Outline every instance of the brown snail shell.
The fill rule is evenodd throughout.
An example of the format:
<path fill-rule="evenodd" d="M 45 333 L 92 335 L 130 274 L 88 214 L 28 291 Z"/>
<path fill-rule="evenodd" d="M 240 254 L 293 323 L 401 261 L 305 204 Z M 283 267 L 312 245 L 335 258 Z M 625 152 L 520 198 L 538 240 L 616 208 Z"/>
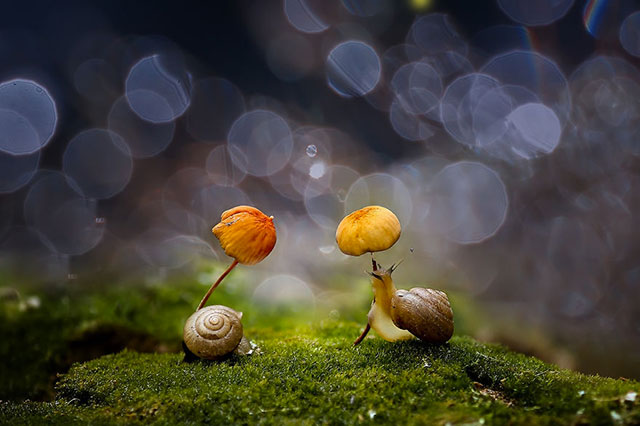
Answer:
<path fill-rule="evenodd" d="M 397 290 L 391 298 L 391 319 L 398 328 L 407 330 L 417 337 L 426 342 L 435 343 L 443 343 L 449 340 L 453 334 L 454 326 L 451 306 L 447 296 L 444 292 L 432 289 L 415 287 L 410 290 Z"/>
<path fill-rule="evenodd" d="M 187 319 L 183 332 L 184 343 L 191 352 L 202 359 L 215 359 L 223 357 L 233 352 L 240 346 L 245 346 L 249 343 L 243 336 L 243 329 L 241 321 L 242 314 L 228 307 L 221 305 L 213 305 L 198 310 Z"/>

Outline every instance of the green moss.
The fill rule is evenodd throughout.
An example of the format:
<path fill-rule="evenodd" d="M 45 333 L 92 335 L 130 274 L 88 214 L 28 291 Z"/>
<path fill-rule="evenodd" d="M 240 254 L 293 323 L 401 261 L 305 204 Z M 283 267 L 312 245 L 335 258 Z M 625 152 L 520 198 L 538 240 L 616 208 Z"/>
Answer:
<path fill-rule="evenodd" d="M 367 292 L 355 309 L 339 311 L 339 319 L 321 320 L 303 312 L 269 310 L 251 304 L 251 287 L 240 272 L 215 293 L 215 303 L 227 304 L 245 312 L 245 334 L 260 346 L 261 354 L 215 362 L 184 363 L 179 348 L 183 323 L 193 310 L 207 287 L 189 279 L 172 279 L 165 282 L 145 285 L 81 286 L 46 293 L 30 288 L 21 288 L 22 299 L 0 302 L 0 414 L 1 424 L 110 424 L 123 422 L 168 424 L 185 423 L 345 424 L 367 422 L 402 424 L 488 423 L 495 424 L 640 423 L 640 401 L 624 401 L 628 391 L 640 392 L 639 382 L 582 375 L 550 365 L 499 346 L 482 344 L 460 335 L 473 320 L 460 298 L 452 298 L 456 317 L 456 335 L 448 344 L 439 346 L 424 345 L 417 341 L 390 343 L 371 337 L 355 348 L 351 344 L 364 324 L 350 320 L 365 317 Z M 28 294 L 40 297 L 40 308 L 27 308 L 22 302 Z M 46 400 L 40 402 L 24 401 L 25 398 Z"/>
<path fill-rule="evenodd" d="M 47 403 L 5 403 L 0 406 L 0 418 L 7 422 L 93 423 L 98 424 L 124 421 L 165 424 L 184 423 L 198 424 L 205 423 L 355 423 L 373 421 L 387 423 L 468 423 L 472 422 L 537 424 L 592 423 L 612 423 L 616 419 L 631 424 L 640 422 L 640 405 L 636 402 L 624 402 L 627 392 L 640 390 L 639 383 L 584 375 L 555 368 L 536 359 L 513 353 L 499 346 L 483 345 L 464 337 L 456 337 L 448 344 L 440 346 L 424 345 L 417 341 L 390 344 L 377 338 L 365 340 L 358 348 L 350 344 L 358 331 L 357 324 L 327 321 L 318 325 L 277 332 L 256 328 L 247 332 L 262 348 L 261 354 L 215 362 L 183 363 L 181 354 L 148 354 L 126 351 L 74 366 L 58 383 L 56 401 Z"/>

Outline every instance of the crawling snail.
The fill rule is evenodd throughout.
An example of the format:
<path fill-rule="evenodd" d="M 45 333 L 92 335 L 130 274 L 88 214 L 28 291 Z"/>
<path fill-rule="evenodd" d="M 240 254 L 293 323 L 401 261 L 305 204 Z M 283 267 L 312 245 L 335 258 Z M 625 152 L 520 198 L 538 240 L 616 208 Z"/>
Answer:
<path fill-rule="evenodd" d="M 183 342 L 187 361 L 198 358 L 207 359 L 220 359 L 231 354 L 246 355 L 251 354 L 256 347 L 243 336 L 242 313 L 222 305 L 205 306 L 206 302 L 217 287 L 238 263 L 250 265 L 262 261 L 272 250 L 276 242 L 276 232 L 273 223 L 273 216 L 268 217 L 256 208 L 249 206 L 238 206 L 222 213 L 220 222 L 211 230 L 219 240 L 225 253 L 234 259 L 230 265 L 213 284 L 201 301 L 193 315 L 186 321 L 183 332 Z"/>
<path fill-rule="evenodd" d="M 370 275 L 375 298 L 368 314 L 368 322 L 363 332 L 354 343 L 355 346 L 361 342 L 372 328 L 384 339 L 390 341 L 404 340 L 415 336 L 426 342 L 435 343 L 443 343 L 450 339 L 453 333 L 453 314 L 448 298 L 444 292 L 425 288 L 413 288 L 409 290 L 397 290 L 392 280 L 391 275 L 397 265 L 393 265 L 388 269 L 379 269 L 373 256 L 374 252 L 387 250 L 400 238 L 401 225 L 393 212 L 381 206 L 369 206 L 355 211 L 344 218 L 339 225 L 336 232 L 336 242 L 343 253 L 354 256 L 359 256 L 367 252 L 371 252 L 373 269 Z"/>
<path fill-rule="evenodd" d="M 426 342 L 433 343 L 444 343 L 450 339 L 454 331 L 453 314 L 447 295 L 442 291 L 426 288 L 417 287 L 409 290 L 397 290 L 393 282 L 391 275 L 397 265 L 393 265 L 388 269 L 378 269 L 371 273 L 374 292 L 375 297 L 368 315 L 368 324 L 383 338 L 388 341 L 403 340 L 415 336 Z"/>

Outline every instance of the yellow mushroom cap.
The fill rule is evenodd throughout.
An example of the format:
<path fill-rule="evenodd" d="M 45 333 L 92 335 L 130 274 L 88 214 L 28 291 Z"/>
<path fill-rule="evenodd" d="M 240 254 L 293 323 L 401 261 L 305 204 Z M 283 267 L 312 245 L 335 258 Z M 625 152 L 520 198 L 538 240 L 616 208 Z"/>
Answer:
<path fill-rule="evenodd" d="M 336 240 L 341 251 L 348 255 L 359 256 L 367 252 L 383 251 L 391 247 L 399 239 L 401 232 L 401 226 L 399 221 L 395 214 L 385 207 L 377 206 L 368 206 L 355 211 L 344 218 L 338 226 L 336 233 Z"/>
<path fill-rule="evenodd" d="M 249 265 L 259 263 L 271 252 L 276 242 L 276 232 L 273 222 L 273 216 L 269 217 L 256 208 L 249 206 L 237 206 L 222 213 L 221 222 L 213 227 L 212 232 L 218 239 L 223 249 L 227 255 L 236 259 L 239 263 Z"/>

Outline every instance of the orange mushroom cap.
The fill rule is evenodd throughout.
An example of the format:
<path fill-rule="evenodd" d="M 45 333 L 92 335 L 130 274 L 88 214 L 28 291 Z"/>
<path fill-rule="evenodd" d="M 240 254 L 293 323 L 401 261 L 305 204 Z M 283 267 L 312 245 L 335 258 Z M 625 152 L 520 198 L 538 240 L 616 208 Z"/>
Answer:
<path fill-rule="evenodd" d="M 223 249 L 227 255 L 236 259 L 239 263 L 249 265 L 259 263 L 272 251 L 276 242 L 276 231 L 273 222 L 273 216 L 269 217 L 256 208 L 249 206 L 237 206 L 222 213 L 220 222 L 212 228 L 212 232 L 218 239 Z"/>
<path fill-rule="evenodd" d="M 340 223 L 336 231 L 336 241 L 341 251 L 348 255 L 359 256 L 367 252 L 373 252 L 382 251 L 388 249 L 399 239 L 401 232 L 401 226 L 399 221 L 395 214 L 385 207 L 377 206 L 368 206 L 353 212 L 344 218 Z"/>

